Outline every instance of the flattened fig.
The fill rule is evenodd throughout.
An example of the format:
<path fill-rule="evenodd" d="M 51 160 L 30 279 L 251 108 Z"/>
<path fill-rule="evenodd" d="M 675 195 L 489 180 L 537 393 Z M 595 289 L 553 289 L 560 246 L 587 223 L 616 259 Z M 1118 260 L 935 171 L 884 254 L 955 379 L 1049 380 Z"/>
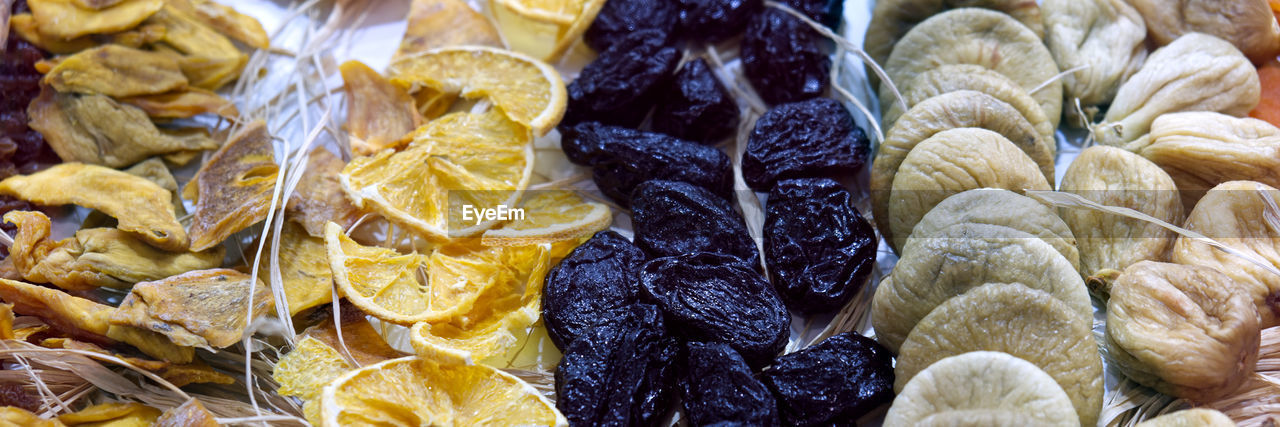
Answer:
<path fill-rule="evenodd" d="M 1024 89 L 1004 75 L 980 65 L 964 64 L 946 64 L 922 73 L 899 87 L 908 108 L 926 100 L 945 93 L 962 90 L 970 90 L 984 93 L 1014 107 L 1041 135 L 1047 141 L 1053 141 L 1059 118 L 1049 118 L 1035 99 Z M 905 113 L 897 102 L 882 101 L 883 114 L 882 127 L 886 129 L 892 129 L 898 118 Z"/>
<path fill-rule="evenodd" d="M 876 2 L 871 20 L 868 26 L 864 44 L 864 49 L 876 62 L 882 64 L 887 61 L 894 46 L 910 29 L 934 15 L 950 9 L 970 7 L 989 9 L 1007 14 L 1031 29 L 1037 37 L 1043 37 L 1045 33 L 1040 6 L 1032 2 L 1013 0 L 882 0 Z"/>
<path fill-rule="evenodd" d="M 1238 0 L 1227 2 L 1211 0 L 1130 0 L 1131 5 L 1139 11 L 1146 22 L 1148 32 L 1158 45 L 1168 44 L 1182 35 L 1193 32 L 1203 32 L 1223 39 L 1231 43 L 1248 56 L 1257 60 L 1264 60 L 1280 51 L 1280 26 L 1275 19 L 1267 0 Z"/>
<path fill-rule="evenodd" d="M 954 224 L 969 223 L 1005 226 L 1034 235 L 1049 244 L 1071 263 L 1075 270 L 1079 270 L 1080 259 L 1075 238 L 1067 224 L 1059 217 L 1056 211 L 1028 197 L 1004 189 L 977 189 L 966 191 L 947 198 L 927 213 L 912 231 L 914 235 L 925 237 L 930 236 Z M 1017 211 L 1017 216 L 1008 214 Z"/>
<path fill-rule="evenodd" d="M 1069 397 L 1050 375 L 1031 363 L 1005 353 L 988 351 L 975 351 L 941 359 L 916 375 L 895 399 L 885 418 L 884 427 L 899 427 L 929 425 L 1031 425 L 1076 427 L 1080 425 Z"/>
<path fill-rule="evenodd" d="M 1042 5 L 1045 23 L 1045 42 L 1061 69 L 1067 70 L 1079 67 L 1087 67 L 1065 76 L 1063 82 L 1068 105 L 1074 97 L 1084 106 L 1094 106 L 1109 103 L 1122 83 L 1138 70 L 1147 57 L 1147 51 L 1144 43 L 1146 36 L 1146 26 L 1139 12 L 1123 0 L 1045 0 Z"/>

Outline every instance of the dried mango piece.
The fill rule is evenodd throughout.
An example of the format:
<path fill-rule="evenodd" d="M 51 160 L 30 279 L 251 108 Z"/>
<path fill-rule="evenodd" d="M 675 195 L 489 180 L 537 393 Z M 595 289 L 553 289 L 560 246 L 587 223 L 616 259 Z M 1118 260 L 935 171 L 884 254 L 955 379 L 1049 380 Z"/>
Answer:
<path fill-rule="evenodd" d="M 324 239 L 311 236 L 299 225 L 292 222 L 284 223 L 280 236 L 278 262 L 290 315 L 295 315 L 303 311 L 332 301 L 333 286 L 332 273 L 328 263 Z M 269 264 L 264 261 L 260 266 L 258 277 L 266 279 L 271 277 Z M 266 250 L 270 251 L 270 241 Z"/>
<path fill-rule="evenodd" d="M 59 55 L 71 54 L 99 45 L 96 41 L 89 37 L 80 37 L 68 40 L 64 40 L 41 31 L 30 13 L 12 15 L 9 20 L 10 28 L 22 39 L 48 52 Z"/>
<path fill-rule="evenodd" d="M 169 0 L 168 4 L 195 17 L 201 22 L 223 34 L 256 49 L 269 49 L 269 38 L 265 30 L 257 19 L 240 13 L 233 8 L 208 0 Z"/>
<path fill-rule="evenodd" d="M 471 8 L 464 0 L 412 0 L 410 7 L 405 34 L 399 48 L 393 57 L 392 62 L 435 48 L 464 45 L 473 45 L 503 47 L 502 40 L 496 30 L 482 14 Z"/>
<path fill-rule="evenodd" d="M 167 336 L 176 343 L 184 346 L 208 348 L 224 348 L 238 342 L 244 335 L 248 325 L 246 317 L 252 299 L 252 318 L 256 320 L 271 309 L 273 300 L 267 288 L 258 280 L 250 283 L 250 275 L 227 269 L 213 269 L 189 272 L 157 281 L 137 283 L 110 318 L 111 325 L 130 326 L 150 330 Z"/>
<path fill-rule="evenodd" d="M 132 30 L 114 34 L 106 37 L 99 36 L 95 36 L 96 40 L 122 45 L 133 48 L 139 48 L 156 43 L 162 40 L 166 31 L 164 27 L 157 25 L 142 25 Z"/>
<path fill-rule="evenodd" d="M 352 204 L 343 192 L 338 176 L 347 164 L 327 149 L 320 147 L 312 151 L 309 156 L 306 172 L 298 183 L 286 207 L 287 218 L 304 226 L 309 235 L 323 238 L 325 225 L 331 220 L 347 230 L 359 220 L 363 212 Z"/>
<path fill-rule="evenodd" d="M 8 427 L 12 426 L 16 427 L 20 426 L 25 427 L 63 427 L 64 425 L 55 419 L 44 419 L 31 412 L 15 406 L 7 406 L 5 407 L 0 407 L 0 426 L 4 427 Z"/>
<path fill-rule="evenodd" d="M 248 125 L 237 133 L 204 164 L 184 190 L 184 196 L 197 202 L 190 228 L 192 250 L 204 250 L 220 244 L 233 234 L 265 219 L 269 211 L 270 201 L 279 169 L 274 158 L 274 150 L 264 121 L 257 121 Z"/>
<path fill-rule="evenodd" d="M 124 172 L 141 177 L 158 185 L 171 193 L 173 209 L 176 217 L 182 217 L 186 215 L 186 211 L 178 192 L 178 184 L 169 169 L 161 158 L 150 158 L 127 168 Z M 114 228 L 117 224 L 115 220 L 99 211 L 91 211 L 81 223 L 81 228 Z"/>
<path fill-rule="evenodd" d="M 316 339 L 332 348 L 341 349 L 345 342 L 346 350 L 341 352 L 346 356 L 350 356 L 357 364 L 366 365 L 404 356 L 405 354 L 391 347 L 368 321 L 364 312 L 350 304 L 342 304 L 340 314 L 342 340 L 338 340 L 338 328 L 333 319 L 332 312 L 327 313 L 324 321 L 307 329 L 299 335 Z"/>
<path fill-rule="evenodd" d="M 340 71 L 346 88 L 348 112 L 347 126 L 351 137 L 350 142 L 352 152 L 358 155 L 370 155 L 387 148 L 396 148 L 405 142 L 405 136 L 409 134 L 421 124 L 421 117 L 415 107 L 413 100 L 405 90 L 398 86 L 392 84 L 380 74 L 359 61 L 352 60 L 341 64 Z"/>
<path fill-rule="evenodd" d="M 214 415 L 207 410 L 198 400 L 192 398 L 183 404 L 164 412 L 155 422 L 151 427 L 218 427 L 219 425 L 215 419 Z"/>
<path fill-rule="evenodd" d="M 239 51 L 229 39 L 203 23 L 196 17 L 170 4 L 153 15 L 146 23 L 163 26 L 165 30 L 163 42 L 173 50 L 160 52 L 170 58 L 181 57 L 179 63 L 181 70 L 190 81 L 190 85 L 209 90 L 216 90 L 238 77 L 248 59 L 247 55 Z"/>
<path fill-rule="evenodd" d="M 89 34 L 103 34 L 124 31 L 135 27 L 161 9 L 165 0 L 122 0 L 110 6 L 97 9 L 83 7 L 74 0 L 28 0 L 28 4 L 38 25 L 51 36 L 66 40 Z"/>
<path fill-rule="evenodd" d="M 46 348 L 78 350 L 85 351 L 114 356 L 126 361 L 139 368 L 150 371 L 157 371 L 169 366 L 168 362 L 145 359 L 127 356 L 120 354 L 111 352 L 95 344 L 68 338 L 57 337 L 59 338 L 47 338 L 40 341 L 39 345 Z"/>
<path fill-rule="evenodd" d="M 202 114 L 211 113 L 229 119 L 235 119 L 239 113 L 234 103 L 213 92 L 195 87 L 189 87 L 177 91 L 160 94 L 125 98 L 121 102 L 135 106 L 141 109 L 149 116 L 153 118 L 187 118 Z"/>
<path fill-rule="evenodd" d="M 57 154 L 65 161 L 80 162 L 118 168 L 134 164 L 152 156 L 185 151 L 199 151 L 217 148 L 217 143 L 209 138 L 177 137 L 158 129 L 144 110 L 132 105 L 122 104 L 107 96 L 91 94 L 57 93 L 48 86 L 43 86 L 40 94 L 28 107 L 31 128 L 39 131 Z"/>
<path fill-rule="evenodd" d="M 15 319 L 13 308 L 13 304 L 6 304 L 0 303 L 0 339 L 6 340 L 15 338 L 13 323 Z"/>
<path fill-rule="evenodd" d="M 187 87 L 188 80 L 176 60 L 167 55 L 111 44 L 82 51 L 62 60 L 46 74 L 42 81 L 60 92 L 68 92 L 105 95 L 118 98 L 163 93 Z"/>
<path fill-rule="evenodd" d="M 174 215 L 171 206 L 171 195 L 163 188 L 145 179 L 123 172 L 108 168 L 80 163 L 64 163 L 30 175 L 10 177 L 0 182 L 0 194 L 8 195 L 40 205 L 51 206 L 71 204 L 99 210 L 119 221 L 118 229 L 135 234 L 149 244 L 158 248 L 173 251 L 186 251 L 189 243 L 187 234 Z"/>
<path fill-rule="evenodd" d="M 150 426 L 161 414 L 160 410 L 140 403 L 132 402 L 111 402 L 91 406 L 74 413 L 65 414 L 58 416 L 58 421 L 70 427 L 79 426 L 143 427 Z"/>
<path fill-rule="evenodd" d="M 87 9 L 99 10 L 119 4 L 122 0 L 73 0 L 74 4 L 82 8 Z"/>
<path fill-rule="evenodd" d="M 183 364 L 170 364 L 157 372 L 162 378 L 176 386 L 180 387 L 191 384 L 235 384 L 235 378 L 221 372 L 215 370 L 200 359 L 195 359 L 193 363 Z"/>

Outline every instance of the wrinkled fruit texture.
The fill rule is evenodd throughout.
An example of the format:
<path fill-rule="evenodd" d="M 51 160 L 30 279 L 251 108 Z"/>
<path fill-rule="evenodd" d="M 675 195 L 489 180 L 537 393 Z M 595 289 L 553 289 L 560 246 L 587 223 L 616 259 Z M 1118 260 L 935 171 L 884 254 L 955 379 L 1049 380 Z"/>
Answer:
<path fill-rule="evenodd" d="M 866 283 L 874 266 L 878 241 L 871 225 L 853 205 L 853 199 L 849 192 L 832 179 L 796 179 L 780 181 L 769 194 L 764 229 L 766 262 L 775 288 L 791 310 L 807 313 L 832 311 L 844 306 Z"/>
<path fill-rule="evenodd" d="M 843 333 L 829 338 L 808 348 L 777 358 L 772 367 L 762 373 L 762 380 L 775 395 L 785 424 L 797 426 L 850 425 L 859 418 L 893 399 L 894 374 L 891 354 L 872 339 L 853 333 Z"/>
<path fill-rule="evenodd" d="M 561 127 L 568 126 L 586 121 L 597 121 L 627 127 L 637 127 L 654 104 L 661 89 L 668 82 L 680 59 L 679 50 L 667 45 L 667 35 L 657 30 L 646 30 L 631 33 L 601 53 L 596 59 L 583 68 L 576 79 L 567 86 L 568 101 Z M 606 2 L 605 11 L 611 6 L 628 0 Z M 596 23 L 601 23 L 598 16 Z"/>
<path fill-rule="evenodd" d="M 881 0 L 874 3 L 873 16 L 868 26 L 863 49 L 878 63 L 883 64 L 887 61 L 896 42 L 912 28 L 929 17 L 949 9 L 960 7 L 979 7 L 1006 13 L 1031 29 L 1038 36 L 1044 36 L 1044 31 L 1040 8 L 1036 3 L 1017 0 L 947 0 L 943 1 L 893 0 Z"/>
<path fill-rule="evenodd" d="M 1260 60 L 1271 59 L 1280 49 L 1280 26 L 1275 19 L 1267 0 L 1241 0 L 1227 3 L 1209 0 L 1185 0 L 1177 3 L 1161 0 L 1131 0 L 1130 2 L 1146 21 L 1149 34 L 1157 45 L 1168 44 L 1186 33 L 1203 32 L 1223 39 L 1231 43 L 1249 57 Z"/>
<path fill-rule="evenodd" d="M 641 272 L 641 283 L 647 299 L 653 301 L 662 309 L 674 334 L 689 340 L 725 343 L 737 350 L 752 367 L 761 367 L 783 350 L 789 336 L 790 316 L 781 300 L 760 274 L 734 257 L 709 253 L 691 253 L 685 255 L 657 258 L 646 263 Z"/>
<path fill-rule="evenodd" d="M 970 90 L 980 92 L 997 99 L 1015 108 L 1041 135 L 1047 141 L 1054 141 L 1057 119 L 1051 120 L 1030 93 L 1008 77 L 984 66 L 971 64 L 946 64 L 924 72 L 907 82 L 901 83 L 899 89 L 908 108 L 931 98 L 947 93 L 963 90 Z M 891 99 L 886 101 L 888 108 L 883 111 L 882 128 L 892 130 L 895 126 L 896 120 L 905 112 L 900 104 Z"/>
<path fill-rule="evenodd" d="M 759 426 L 778 426 L 780 422 L 775 399 L 769 390 L 753 375 L 753 371 L 736 351 L 726 344 L 689 342 L 685 347 L 682 377 L 684 410 L 692 425 L 702 426 L 720 423 Z"/>
<path fill-rule="evenodd" d="M 632 215 L 632 223 L 635 233 L 635 243 L 652 257 L 673 256 L 698 252 L 709 252 L 734 257 L 749 268 L 758 268 L 759 254 L 755 241 L 750 236 L 743 219 L 727 201 L 702 188 L 687 183 L 672 181 L 649 181 L 637 188 Z"/>
<path fill-rule="evenodd" d="M 586 122 L 562 130 L 562 147 L 567 157 L 574 163 L 592 166 L 594 182 L 606 195 L 624 207 L 630 207 L 635 188 L 646 181 L 657 179 L 687 182 L 707 189 L 724 199 L 732 199 L 733 173 L 729 157 L 718 149 L 655 133 L 638 131 L 594 122 Z"/>
<path fill-rule="evenodd" d="M 1066 100 L 1079 99 L 1082 105 L 1088 106 L 1105 104 L 1113 99 L 1121 83 L 1135 73 L 1148 56 L 1145 44 L 1147 29 L 1142 17 L 1135 8 L 1123 0 L 1046 0 L 1041 7 L 1044 15 L 1046 45 L 1061 69 L 1066 70 L 1078 67 L 1088 67 L 1063 77 Z"/>
<path fill-rule="evenodd" d="M 568 346 L 555 373 L 558 408 L 573 426 L 616 425 L 649 425 L 666 411 L 671 398 L 678 346 L 674 339 L 667 337 L 662 314 L 657 307 L 646 304 L 636 304 L 628 307 L 618 321 L 591 329 Z"/>
<path fill-rule="evenodd" d="M 824 176 L 855 173 L 865 164 L 870 151 L 870 143 L 862 129 L 856 125 L 852 116 L 838 101 L 828 98 L 816 98 L 808 101 L 779 105 L 771 109 L 758 119 L 750 136 L 742 164 L 744 178 L 749 186 L 758 191 L 768 191 L 778 179 Z"/>
<path fill-rule="evenodd" d="M 742 33 L 746 26 L 749 19 L 763 8 L 763 0 L 679 0 L 680 7 L 678 28 L 682 37 L 691 42 L 698 43 L 714 43 L 728 39 Z"/>
<path fill-rule="evenodd" d="M 734 134 L 739 124 L 739 111 L 737 103 L 717 76 L 710 69 L 705 60 L 698 58 L 683 65 L 665 91 L 652 119 L 652 126 L 654 131 L 691 141 L 707 144 L 714 144 Z M 743 0 L 729 0 L 739 2 Z"/>
<path fill-rule="evenodd" d="M 590 47 L 598 52 L 603 52 L 639 31 L 654 30 L 652 37 L 664 42 L 668 39 L 681 15 L 680 6 L 675 0 L 612 0 L 606 2 L 583 36 L 584 42 Z"/>
<path fill-rule="evenodd" d="M 913 235 L 930 236 L 952 225 L 965 223 L 997 225 L 1011 228 L 1034 235 L 1049 244 L 1071 263 L 1074 270 L 1079 271 L 1080 259 L 1076 239 L 1067 224 L 1060 218 L 1055 210 L 1031 198 L 1004 189 L 974 189 L 949 197 L 929 211 L 913 229 Z M 1009 215 L 1008 212 L 1018 212 L 1018 215 Z"/>
<path fill-rule="evenodd" d="M 1240 180 L 1251 180 L 1274 186 L 1280 185 L 1280 129 L 1267 122 L 1252 118 L 1239 118 L 1215 112 L 1183 112 L 1164 114 L 1153 121 L 1150 134 L 1142 139 L 1149 144 L 1133 144 L 1127 147 L 1160 166 L 1172 178 L 1181 194 L 1185 210 L 1190 211 L 1207 190 L 1224 182 Z"/>
<path fill-rule="evenodd" d="M 646 258 L 644 253 L 624 237 L 613 231 L 602 231 L 579 246 L 548 273 L 543 296 L 542 307 L 543 319 L 550 337 L 559 349 L 563 350 L 580 337 L 602 324 L 617 321 L 626 311 L 626 307 L 635 304 L 639 298 L 638 273 Z"/>
<path fill-rule="evenodd" d="M 751 18 L 747 26 L 746 35 L 741 44 L 741 58 L 745 75 L 762 98 L 771 105 L 803 100 L 823 95 L 828 90 L 831 61 L 827 53 L 827 42 L 807 24 L 779 9 L 767 8 Z"/>
<path fill-rule="evenodd" d="M 1005 353 L 985 351 L 975 351 L 939 360 L 915 376 L 894 400 L 884 420 L 885 427 L 905 427 L 923 425 L 1032 425 L 1066 427 L 1080 427 L 1070 399 L 1052 377 L 1031 363 Z"/>

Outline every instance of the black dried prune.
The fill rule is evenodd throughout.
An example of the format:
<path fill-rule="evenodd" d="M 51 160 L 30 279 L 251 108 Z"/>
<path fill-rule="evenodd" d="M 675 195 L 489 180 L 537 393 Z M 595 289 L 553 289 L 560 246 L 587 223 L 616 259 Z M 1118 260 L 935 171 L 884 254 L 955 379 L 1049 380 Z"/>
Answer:
<path fill-rule="evenodd" d="M 649 425 L 666 412 L 674 395 L 674 381 L 679 345 L 673 338 L 667 336 L 662 314 L 657 307 L 647 304 L 634 304 L 624 308 L 617 321 L 600 325 L 589 330 L 569 344 L 555 372 L 557 399 L 555 404 L 573 426 L 618 425 Z"/>
<path fill-rule="evenodd" d="M 699 252 L 710 252 L 732 256 L 754 268 L 759 266 L 759 255 L 756 243 L 750 236 L 743 219 L 726 200 L 702 188 L 687 183 L 655 180 L 644 183 L 637 188 L 633 200 L 632 224 L 635 232 L 635 243 L 653 257 L 671 256 Z"/>
<path fill-rule="evenodd" d="M 633 33 L 602 53 L 593 61 L 584 67 L 581 72 L 567 87 L 568 100 L 565 113 L 560 125 L 567 126 L 587 121 L 593 121 L 633 128 L 639 125 L 655 103 L 660 89 L 666 85 L 679 62 L 680 53 L 677 49 L 666 45 L 665 36 L 656 30 L 646 30 Z"/>
<path fill-rule="evenodd" d="M 828 176 L 855 172 L 865 164 L 870 150 L 869 141 L 862 129 L 857 126 L 848 110 L 837 101 L 827 98 L 816 98 L 811 100 L 775 106 L 758 119 L 750 136 L 742 161 L 743 176 L 748 186 L 759 191 L 768 191 L 778 179 Z"/>
<path fill-rule="evenodd" d="M 594 326 L 615 320 L 621 313 L 619 309 L 637 302 L 639 297 L 638 273 L 646 259 L 644 253 L 627 239 L 614 231 L 601 231 L 575 249 L 547 274 L 542 299 L 543 318 L 548 334 L 557 348 L 563 350 L 578 337 Z"/>
<path fill-rule="evenodd" d="M 653 259 L 646 263 L 641 272 L 641 283 L 647 297 L 656 302 L 663 311 L 671 331 L 686 340 L 725 343 L 738 351 L 749 365 L 756 368 L 764 366 L 785 347 L 789 334 L 790 316 L 782 302 L 762 275 L 735 257 L 705 252 Z"/>
<path fill-rule="evenodd" d="M 737 104 L 720 80 L 716 77 L 703 59 L 700 58 L 687 63 L 679 70 L 655 111 L 652 120 L 653 130 L 687 140 L 707 144 L 714 144 L 733 134 L 739 124 L 739 109 Z"/>
<path fill-rule="evenodd" d="M 785 424 L 799 426 L 849 424 L 893 399 L 894 372 L 890 352 L 874 340 L 854 333 L 844 333 L 830 337 L 818 344 L 797 352 L 778 357 L 772 367 L 762 372 L 762 380 L 775 396 Z"/>
<path fill-rule="evenodd" d="M 717 195 L 727 198 L 732 196 L 733 172 L 729 157 L 718 149 L 656 133 L 645 132 L 593 122 L 587 122 L 562 130 L 562 147 L 568 158 L 575 163 L 592 166 L 594 181 L 603 193 L 624 207 L 630 207 L 633 193 L 637 186 L 649 180 L 660 179 L 686 182 L 709 189 Z"/>
<path fill-rule="evenodd" d="M 838 30 L 843 13 L 843 0 L 783 0 L 782 2 L 813 20 L 823 24 L 833 30 Z"/>
<path fill-rule="evenodd" d="M 762 98 L 770 104 L 777 104 L 798 101 L 824 95 L 828 88 L 831 60 L 827 52 L 829 43 L 805 23 L 781 10 L 766 8 L 750 20 L 741 47 L 741 58 L 745 75 Z"/>
<path fill-rule="evenodd" d="M 871 225 L 854 206 L 850 193 L 834 180 L 823 178 L 779 180 L 767 198 L 764 230 L 766 263 L 775 288 L 790 309 L 804 313 L 828 312 L 843 307 L 867 281 L 875 263 L 877 240 Z"/>
<path fill-rule="evenodd" d="M 767 388 L 754 376 L 751 369 L 737 352 L 726 344 L 691 342 L 686 345 L 682 372 L 683 380 L 683 406 L 690 425 L 695 426 L 720 425 L 760 426 L 779 426 L 780 420 L 775 399 Z"/>
<path fill-rule="evenodd" d="M 635 32 L 646 30 L 655 30 L 664 41 L 670 37 L 679 18 L 680 9 L 676 0 L 607 0 L 583 35 L 584 42 L 597 52 L 603 52 Z"/>
<path fill-rule="evenodd" d="M 763 7 L 763 0 L 679 0 L 681 8 L 679 15 L 679 31 L 682 37 L 688 40 L 703 43 L 716 43 L 733 37 L 742 33 L 749 19 Z"/>

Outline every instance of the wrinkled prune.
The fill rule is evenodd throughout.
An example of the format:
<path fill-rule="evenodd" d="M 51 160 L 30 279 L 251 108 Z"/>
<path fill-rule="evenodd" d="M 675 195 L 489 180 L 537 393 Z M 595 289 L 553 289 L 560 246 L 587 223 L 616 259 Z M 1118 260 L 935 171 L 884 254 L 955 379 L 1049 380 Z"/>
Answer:
<path fill-rule="evenodd" d="M 865 164 L 870 150 L 869 141 L 862 129 L 857 126 L 848 110 L 837 101 L 827 98 L 816 98 L 806 101 L 779 105 L 772 108 L 758 119 L 752 132 L 742 162 L 744 179 L 751 188 L 761 191 L 768 191 L 778 179 L 824 176 L 855 172 Z"/>
<path fill-rule="evenodd" d="M 634 33 L 646 30 L 654 30 L 657 37 L 661 37 L 664 42 L 670 37 L 679 18 L 680 8 L 676 0 L 608 0 L 601 9 L 590 26 L 583 35 L 584 42 L 598 53 L 609 49 Z"/>
<path fill-rule="evenodd" d="M 645 254 L 627 239 L 614 231 L 601 231 L 578 247 L 547 274 L 542 301 L 543 318 L 549 335 L 558 348 L 562 350 L 593 326 L 616 320 L 621 313 L 618 309 L 636 303 L 639 297 L 638 273 L 645 260 Z"/>
<path fill-rule="evenodd" d="M 712 253 L 702 252 L 654 259 L 646 263 L 641 272 L 641 283 L 646 296 L 657 303 L 663 310 L 672 333 L 688 340 L 725 343 L 737 350 L 748 364 L 757 368 L 766 364 L 783 349 L 789 336 L 790 315 L 780 299 L 762 275 L 735 257 Z"/>
<path fill-rule="evenodd" d="M 891 354 L 872 339 L 853 333 L 845 333 L 830 337 L 818 344 L 797 352 L 778 357 L 772 366 L 762 373 L 762 380 L 774 394 L 785 424 L 799 426 L 848 424 L 893 399 L 894 373 Z"/>
<path fill-rule="evenodd" d="M 775 399 L 767 388 L 754 376 L 751 369 L 737 352 L 726 344 L 691 342 L 686 345 L 682 376 L 684 409 L 690 425 L 696 426 L 719 425 L 763 426 L 779 426 L 780 420 Z"/>
<path fill-rule="evenodd" d="M 843 13 L 843 0 L 783 0 L 782 2 L 812 19 L 823 24 L 833 30 L 838 30 Z"/>
<path fill-rule="evenodd" d="M 789 308 L 802 313 L 826 312 L 838 309 L 846 304 L 868 280 L 876 258 L 877 240 L 872 226 L 853 205 L 850 193 L 834 180 L 823 178 L 780 180 L 768 196 L 764 229 L 765 258 L 774 286 Z"/>
<path fill-rule="evenodd" d="M 603 52 L 593 61 L 584 67 L 580 74 L 567 86 L 568 100 L 565 113 L 560 125 L 567 126 L 587 121 L 595 121 L 633 128 L 639 125 L 656 101 L 656 97 L 669 80 L 679 61 L 680 55 L 678 49 L 666 45 L 665 35 L 656 30 L 646 30 L 633 33 Z"/>
<path fill-rule="evenodd" d="M 587 122 L 562 130 L 562 147 L 571 161 L 580 164 L 593 166 L 594 181 L 603 193 L 624 207 L 630 207 L 634 189 L 645 181 L 660 179 L 686 182 L 708 189 L 723 198 L 732 198 L 733 172 L 728 156 L 718 149 L 655 133 L 645 132 L 593 122 Z"/>
<path fill-rule="evenodd" d="M 739 124 L 739 112 L 738 105 L 720 80 L 716 77 L 703 59 L 700 58 L 687 63 L 679 70 L 655 111 L 652 121 L 653 130 L 687 140 L 707 144 L 714 144 L 733 134 Z"/>
<path fill-rule="evenodd" d="M 679 31 L 682 37 L 691 41 L 703 43 L 716 43 L 741 34 L 746 26 L 749 19 L 763 7 L 763 0 L 679 0 L 681 8 L 679 15 Z"/>
<path fill-rule="evenodd" d="M 823 95 L 828 90 L 831 61 L 827 53 L 827 42 L 808 25 L 783 11 L 767 7 L 749 21 L 741 48 L 741 56 L 744 72 L 755 89 L 767 103 L 776 104 L 798 101 Z"/>
<path fill-rule="evenodd" d="M 680 345 L 672 338 L 667 336 L 662 314 L 657 307 L 647 304 L 633 304 L 626 308 L 617 321 L 592 328 L 569 345 L 555 372 L 557 398 L 556 405 L 573 426 L 618 425 L 649 425 L 666 412 L 674 392 L 675 363 Z"/>
<path fill-rule="evenodd" d="M 653 257 L 672 256 L 697 252 L 709 252 L 733 256 L 753 268 L 759 267 L 759 255 L 757 247 L 747 230 L 744 220 L 727 201 L 704 189 L 688 183 L 656 180 L 644 183 L 635 190 L 632 223 L 635 233 L 635 243 Z"/>

